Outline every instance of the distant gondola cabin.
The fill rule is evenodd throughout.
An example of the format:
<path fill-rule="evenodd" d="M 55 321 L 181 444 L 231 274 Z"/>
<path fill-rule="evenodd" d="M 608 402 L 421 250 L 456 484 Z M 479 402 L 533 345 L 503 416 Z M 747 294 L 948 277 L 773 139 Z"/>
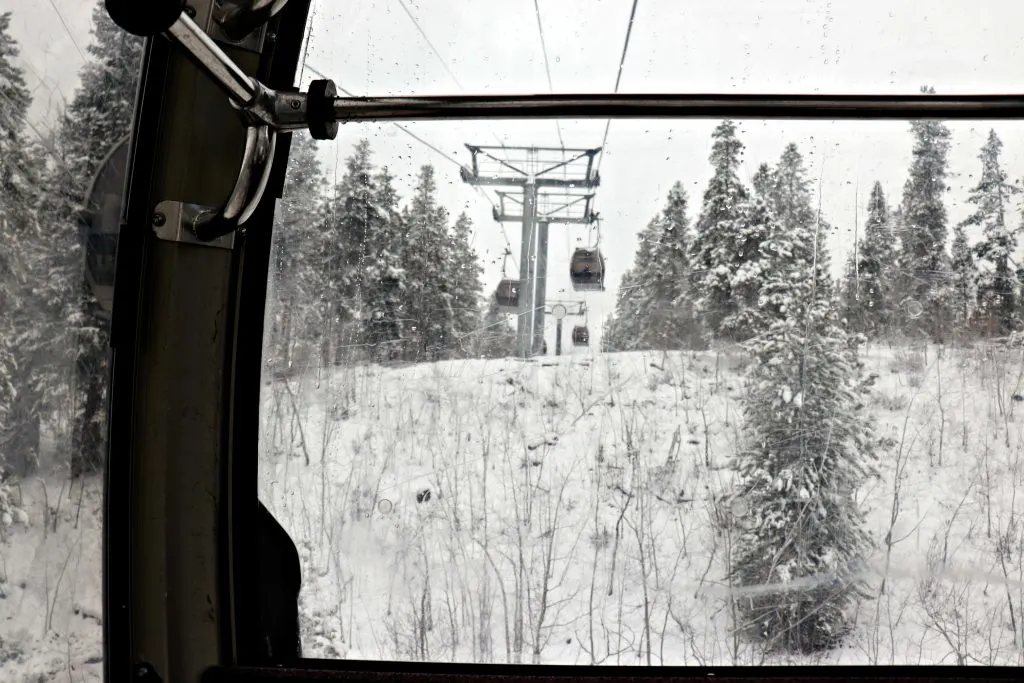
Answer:
<path fill-rule="evenodd" d="M 512 313 L 518 312 L 519 306 L 519 281 L 510 279 L 504 279 L 499 284 L 495 294 L 495 298 L 500 311 Z"/>
<path fill-rule="evenodd" d="M 572 333 L 572 338 L 574 346 L 579 346 L 581 347 L 589 345 L 589 332 L 587 326 L 574 326 Z"/>
<path fill-rule="evenodd" d="M 604 259 L 599 249 L 577 248 L 572 257 L 570 267 L 570 275 L 573 287 L 578 291 L 604 291 Z"/>

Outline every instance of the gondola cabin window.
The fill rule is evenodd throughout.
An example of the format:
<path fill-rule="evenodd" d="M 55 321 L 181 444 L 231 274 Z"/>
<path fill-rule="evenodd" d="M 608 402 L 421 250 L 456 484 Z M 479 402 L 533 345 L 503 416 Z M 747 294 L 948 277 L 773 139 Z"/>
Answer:
<path fill-rule="evenodd" d="M 513 313 L 519 311 L 519 281 L 510 279 L 504 279 L 499 284 L 494 296 L 500 311 Z"/>
<path fill-rule="evenodd" d="M 589 329 L 585 326 L 574 326 L 572 333 L 573 342 L 574 346 L 583 347 L 589 345 Z"/>
<path fill-rule="evenodd" d="M 570 267 L 570 276 L 573 288 L 577 291 L 604 291 L 604 259 L 599 249 L 578 248 L 573 254 Z"/>
<path fill-rule="evenodd" d="M 266 376 L 260 459 L 261 497 L 303 551 L 303 652 L 312 657 L 472 663 L 667 665 L 979 663 L 1020 667 L 1024 629 L 1019 593 L 1024 436 L 1013 426 L 1014 381 L 1024 370 L 1016 333 L 1024 306 L 1020 201 L 1024 188 L 1024 123 L 1006 118 L 766 119 L 752 108 L 737 118 L 560 116 L 346 122 L 332 143 L 294 135 L 267 304 L 265 358 L 297 370 L 289 379 Z M 301 87 L 324 73 L 358 97 L 634 93 L 902 96 L 1024 92 L 1024 3 L 993 0 L 925 6 L 907 1 L 689 0 L 626 0 L 402 3 L 318 3 Z M 399 285 L 380 287 L 385 270 Z"/>

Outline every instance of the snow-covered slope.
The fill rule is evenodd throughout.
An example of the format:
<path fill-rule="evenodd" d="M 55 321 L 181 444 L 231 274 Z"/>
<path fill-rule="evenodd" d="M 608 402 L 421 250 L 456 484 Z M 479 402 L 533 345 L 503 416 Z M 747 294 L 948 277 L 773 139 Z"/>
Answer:
<path fill-rule="evenodd" d="M 761 662 L 756 650 L 730 636 L 730 587 L 726 579 L 728 547 L 734 536 L 729 489 L 729 462 L 742 440 L 743 355 L 737 354 L 615 354 L 534 361 L 461 361 L 397 369 L 353 368 L 266 386 L 261 495 L 299 544 L 305 565 L 303 604 L 306 654 L 321 657 L 629 664 L 723 664 Z M 824 661 L 847 663 L 1019 663 L 1021 587 L 1020 462 L 1020 356 L 1003 351 L 913 351 L 872 347 L 865 352 L 869 371 L 879 374 L 871 405 L 883 446 L 880 478 L 868 481 L 859 494 L 878 547 L 864 569 L 877 597 L 862 604 L 856 633 L 846 648 L 826 655 Z"/>
<path fill-rule="evenodd" d="M 457 361 L 389 368 L 351 367 L 265 384 L 260 494 L 297 542 L 303 562 L 302 624 L 305 655 L 319 657 L 601 664 L 701 664 L 760 663 L 758 652 L 731 637 L 730 599 L 743 599 L 726 581 L 727 552 L 744 509 L 728 501 L 729 461 L 743 440 L 743 356 L 738 353 L 581 355 L 530 361 Z M 794 663 L 987 663 L 1020 665 L 1024 572 L 1022 549 L 1022 358 L 1017 350 L 916 350 L 870 347 L 866 355 L 867 369 L 880 375 L 870 400 L 884 446 L 880 477 L 866 483 L 859 495 L 878 546 L 865 569 L 875 595 L 861 604 L 854 635 L 842 649 Z M 22 481 L 13 493 L 28 514 L 28 526 L 12 521 L 0 539 L 0 681 L 97 681 L 100 676 L 100 480 L 71 488 L 57 479 Z"/>

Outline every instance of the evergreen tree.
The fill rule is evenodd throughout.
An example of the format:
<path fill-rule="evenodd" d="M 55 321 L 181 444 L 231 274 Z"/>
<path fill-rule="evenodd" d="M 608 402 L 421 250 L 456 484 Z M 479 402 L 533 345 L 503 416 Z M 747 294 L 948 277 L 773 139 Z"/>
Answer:
<path fill-rule="evenodd" d="M 851 261 L 847 271 L 845 304 L 850 325 L 856 331 L 875 337 L 887 332 L 895 321 L 896 308 L 894 280 L 896 275 L 897 241 L 885 196 L 881 184 L 876 181 L 872 188 L 868 204 L 868 214 L 863 234 L 855 254 L 851 254 Z"/>
<path fill-rule="evenodd" d="M 402 312 L 403 293 L 406 286 L 406 272 L 401 263 L 404 246 L 403 224 L 398 205 L 399 200 L 393 185 L 393 179 L 387 168 L 383 168 L 376 174 L 377 206 L 383 220 L 375 224 L 375 229 L 368 237 L 369 250 L 372 255 L 364 270 L 366 280 L 363 289 L 366 328 L 364 332 L 364 341 L 372 351 L 373 357 L 378 361 L 388 361 L 398 357 L 401 350 L 399 344 L 403 337 L 404 324 Z"/>
<path fill-rule="evenodd" d="M 728 280 L 732 298 L 737 304 L 730 315 L 722 320 L 720 332 L 727 338 L 739 341 L 749 340 L 765 330 L 765 300 L 761 292 L 765 263 L 761 248 L 764 243 L 780 230 L 785 230 L 778 223 L 769 201 L 758 197 L 747 201 L 743 211 L 743 222 L 737 225 L 737 230 L 733 236 L 734 252 L 738 257 Z"/>
<path fill-rule="evenodd" d="M 450 275 L 452 287 L 453 325 L 455 336 L 464 355 L 470 353 L 472 346 L 469 342 L 470 337 L 478 330 L 480 321 L 482 284 L 480 279 L 483 269 L 471 244 L 473 227 L 471 219 L 463 212 L 456 219 L 451 240 L 453 254 L 452 271 Z"/>
<path fill-rule="evenodd" d="M 448 231 L 448 211 L 437 204 L 435 172 L 431 165 L 423 165 L 420 170 L 419 178 L 413 197 L 403 213 L 407 244 L 402 263 L 407 272 L 407 283 L 404 307 L 411 321 L 414 346 L 410 351 L 420 358 L 433 360 L 447 356 L 454 338 L 454 286 L 447 276 L 455 270 L 455 257 Z"/>
<path fill-rule="evenodd" d="M 972 252 L 962 225 L 954 227 L 954 240 L 952 245 L 951 286 L 953 320 L 961 331 L 966 331 L 976 310 L 978 301 L 977 292 L 977 272 Z"/>
<path fill-rule="evenodd" d="M 689 284 L 689 223 L 686 215 L 688 199 L 683 185 L 677 181 L 669 191 L 666 204 L 659 216 L 655 217 L 639 235 L 639 247 L 633 266 L 623 277 L 616 303 L 616 313 L 605 325 L 611 337 L 605 345 L 626 350 L 702 348 L 701 332 L 693 308 Z"/>
<path fill-rule="evenodd" d="M 982 238 L 974 247 L 981 273 L 977 283 L 978 306 L 984 319 L 984 328 L 988 334 L 1005 335 L 1011 331 L 1017 311 L 1020 283 L 1013 261 L 1018 246 L 1016 232 L 1009 227 L 1006 214 L 1011 197 L 1019 192 L 1019 188 L 1007 182 L 1007 175 L 1001 168 L 999 159 L 1002 144 L 994 130 L 990 130 L 988 138 L 979 155 L 982 165 L 979 182 L 971 191 L 968 202 L 976 206 L 976 211 L 962 223 L 961 227 L 978 226 L 982 228 Z M 974 270 L 964 237 L 958 247 L 956 242 L 953 248 L 954 278 L 956 282 L 958 303 L 965 305 L 967 277 L 973 278 Z"/>
<path fill-rule="evenodd" d="M 916 300 L 922 307 L 924 312 L 912 326 L 912 332 L 918 335 L 930 335 L 934 339 L 941 339 L 943 327 L 948 323 L 950 312 L 947 306 L 950 263 L 945 247 L 948 235 L 947 214 L 943 201 L 946 190 L 947 158 L 950 147 L 950 131 L 943 122 L 934 120 L 912 121 L 911 128 L 914 138 L 913 157 L 902 200 L 904 227 L 900 268 L 903 278 L 901 289 L 907 297 Z M 922 92 L 934 95 L 934 88 L 922 88 Z"/>
<path fill-rule="evenodd" d="M 815 295 L 829 301 L 833 298 L 833 287 L 830 275 L 830 254 L 823 246 L 831 228 L 814 206 L 811 182 L 807 178 L 802 156 L 794 143 L 788 143 L 772 176 L 771 199 L 770 205 L 780 230 L 797 241 L 795 245 L 801 258 L 805 259 L 812 269 Z"/>
<path fill-rule="evenodd" d="M 640 340 L 636 327 L 636 321 L 640 319 L 639 315 L 642 283 L 636 275 L 636 265 L 623 272 L 619 285 L 614 312 L 605 320 L 602 338 L 602 350 L 609 352 L 635 350 Z M 647 237 L 646 233 L 654 230 L 654 220 L 639 235 L 640 248 L 636 257 L 638 261 L 642 258 L 640 252 L 650 248 L 646 245 Z"/>
<path fill-rule="evenodd" d="M 770 167 L 767 163 L 761 163 L 752 179 L 752 185 L 756 196 L 767 201 L 771 200 L 776 182 L 776 180 Z"/>
<path fill-rule="evenodd" d="M 381 192 L 372 168 L 369 140 L 363 139 L 357 143 L 352 155 L 346 159 L 346 170 L 326 210 L 326 225 L 319 245 L 318 261 L 324 275 L 322 303 L 319 314 L 323 321 L 323 330 L 321 354 L 325 362 L 336 364 L 345 362 L 364 339 L 365 317 L 364 303 L 367 295 L 367 270 L 373 254 L 373 237 L 383 230 L 387 217 L 377 202 Z"/>
<path fill-rule="evenodd" d="M 11 13 L 0 13 L 0 310 L 3 314 L 0 318 L 0 469 L 21 478 L 29 474 L 36 468 L 39 443 L 39 422 L 42 396 L 38 377 L 33 371 L 33 359 L 46 337 L 40 334 L 31 299 L 35 264 L 40 240 L 31 218 L 32 186 L 39 178 L 36 160 L 28 149 L 23 135 L 26 116 L 31 100 L 22 70 L 15 62 L 19 55 L 19 47 L 9 33 Z"/>
<path fill-rule="evenodd" d="M 713 169 L 713 175 L 703 196 L 702 207 L 696 226 L 696 233 L 691 249 L 691 283 L 696 296 L 696 307 L 705 328 L 712 337 L 741 338 L 747 333 L 739 325 L 730 323 L 730 318 L 748 303 L 732 295 L 732 275 L 748 260 L 757 257 L 742 247 L 748 242 L 748 192 L 737 177 L 743 146 L 736 136 L 735 122 L 727 120 L 718 125 L 712 135 L 713 143 L 710 158 Z"/>
<path fill-rule="evenodd" d="M 739 630 L 762 637 L 768 649 L 807 652 L 836 645 L 847 631 L 850 605 L 864 590 L 855 574 L 871 544 L 853 495 L 873 466 L 875 456 L 872 425 L 863 413 L 862 395 L 867 387 L 852 348 L 837 320 L 830 290 L 813 266 L 829 262 L 822 240 L 815 237 L 816 226 L 798 226 L 794 229 L 777 228 L 761 245 L 760 296 L 765 331 L 745 345 L 754 355 L 744 407 L 747 445 L 735 462 L 741 484 L 739 495 L 748 503 L 750 524 L 741 533 L 734 550 L 733 577 L 739 586 L 759 589 L 736 600 Z"/>
<path fill-rule="evenodd" d="M 296 361 L 310 361 L 319 336 L 319 322 L 316 310 L 317 298 L 323 291 L 322 270 L 317 262 L 318 243 L 321 239 L 325 181 L 320 163 L 316 155 L 316 143 L 306 135 L 295 134 L 292 139 L 286 180 L 275 223 L 271 282 L 267 310 L 272 319 L 268 321 L 270 359 L 280 372 L 288 371 Z"/>
<path fill-rule="evenodd" d="M 807 178 L 802 156 L 794 143 L 789 143 L 782 154 L 778 164 L 771 176 L 771 183 L 769 193 L 771 200 L 771 206 L 776 218 L 783 229 L 805 231 L 818 224 L 818 212 L 814 209 L 811 184 Z"/>
<path fill-rule="evenodd" d="M 95 472 L 103 466 L 105 447 L 104 412 L 107 377 L 108 320 L 83 278 L 83 249 L 78 237 L 77 213 L 82 207 L 90 184 L 101 163 L 115 144 L 130 133 L 144 41 L 120 30 L 110 19 L 101 1 L 93 9 L 92 41 L 87 48 L 89 59 L 80 71 L 80 85 L 63 115 L 40 186 L 47 189 L 38 195 L 36 212 L 45 222 L 45 256 L 37 265 L 37 325 L 42 325 L 48 343 L 37 355 L 33 365 L 51 405 L 67 396 L 63 360 L 71 349 L 75 359 L 75 381 L 71 397 L 75 412 L 70 463 L 72 477 Z"/>

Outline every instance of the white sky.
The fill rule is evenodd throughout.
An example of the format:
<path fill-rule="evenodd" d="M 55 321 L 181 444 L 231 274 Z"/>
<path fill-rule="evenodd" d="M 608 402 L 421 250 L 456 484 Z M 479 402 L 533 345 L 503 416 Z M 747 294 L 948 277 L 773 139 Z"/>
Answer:
<path fill-rule="evenodd" d="M 1024 74 L 1020 27 L 1024 25 L 1024 4 L 1010 0 L 888 0 L 731 0 L 640 0 L 620 92 L 734 92 L 913 93 L 926 82 L 942 93 L 1021 91 Z M 533 0 L 378 0 L 374 3 L 315 0 L 307 64 L 357 94 L 535 93 L 549 91 Z M 612 123 L 595 207 L 604 215 L 602 247 L 608 260 L 611 289 L 603 294 L 587 294 L 593 330 L 613 305 L 618 279 L 632 261 L 636 234 L 661 207 L 668 187 L 679 179 L 689 188 L 693 219 L 709 174 L 707 158 L 713 121 L 616 121 Z M 821 172 L 823 213 L 839 230 L 831 245 L 837 266 L 845 255 L 854 226 L 854 190 L 859 186 L 861 208 L 876 178 L 896 200 L 906 177 L 911 143 L 906 122 L 746 122 L 741 125 L 741 139 L 747 146 L 744 171 L 749 177 L 761 161 L 774 162 L 788 141 L 797 142 L 815 179 Z M 538 0 L 554 89 L 563 92 L 612 92 L 632 0 Z M 37 98 L 33 113 L 38 120 L 50 119 L 61 96 L 72 96 L 88 33 L 92 3 L 75 0 L 0 0 L 0 11 L 13 10 L 12 32 L 22 42 L 24 63 Z M 504 237 L 490 217 L 490 205 L 459 180 L 456 167 L 392 125 L 344 125 L 336 143 L 324 144 L 324 159 L 331 176 L 360 137 L 371 137 L 377 163 L 388 163 L 406 197 L 418 166 L 430 162 L 438 169 L 442 201 L 455 214 L 464 207 L 477 222 L 476 249 L 488 264 L 485 285 L 492 288 L 499 276 Z M 979 166 L 976 156 L 990 126 L 1004 141 L 1004 166 L 1014 179 L 1024 175 L 1024 123 L 952 123 L 951 187 L 947 204 L 953 221 L 967 215 L 963 202 Z M 410 130 L 462 162 L 470 160 L 463 144 L 558 145 L 554 121 L 530 122 L 441 122 L 405 124 Z M 584 228 L 552 227 L 549 298 L 568 288 L 568 248 L 588 239 Z M 605 121 L 565 121 L 560 124 L 566 146 L 599 146 Z M 518 261 L 519 225 L 508 224 L 505 228 Z M 405 11 L 417 19 L 427 40 Z"/>

